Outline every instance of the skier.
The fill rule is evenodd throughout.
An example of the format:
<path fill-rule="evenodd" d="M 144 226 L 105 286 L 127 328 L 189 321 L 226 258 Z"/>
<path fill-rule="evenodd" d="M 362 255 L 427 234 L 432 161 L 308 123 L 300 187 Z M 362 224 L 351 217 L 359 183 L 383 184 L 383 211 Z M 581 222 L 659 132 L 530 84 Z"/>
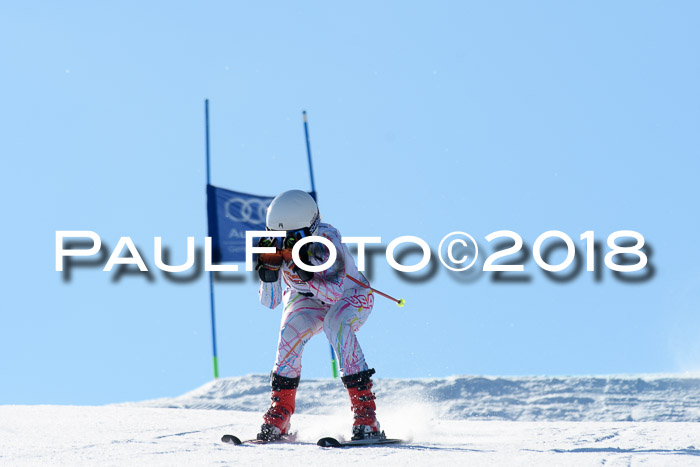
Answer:
<path fill-rule="evenodd" d="M 271 374 L 272 404 L 264 415 L 258 439 L 269 441 L 277 439 L 288 433 L 291 417 L 295 410 L 295 397 L 300 378 L 302 353 L 304 346 L 312 336 L 324 331 L 339 360 L 342 381 L 348 392 L 354 417 L 352 432 L 352 440 L 385 438 L 375 414 L 376 407 L 371 376 L 375 373 L 375 369 L 369 369 L 355 334 L 368 318 L 373 306 L 374 297 L 367 280 L 357 269 L 353 258 L 341 240 L 341 235 L 333 226 L 320 222 L 319 210 L 313 198 L 305 191 L 291 190 L 282 193 L 273 200 L 267 211 L 266 224 L 267 230 L 287 231 L 285 238 L 269 237 L 260 239 L 258 246 L 273 246 L 277 248 L 276 253 L 258 255 L 257 269 L 261 282 L 259 292 L 260 303 L 272 309 L 284 302 L 276 361 Z M 300 239 L 312 235 L 323 237 L 332 242 L 337 252 L 336 261 L 323 272 L 307 272 L 297 266 L 292 259 L 292 248 Z M 329 258 L 329 250 L 320 242 L 304 244 L 298 254 L 305 264 L 314 266 L 324 264 Z M 363 288 L 345 277 L 352 276 L 368 287 Z M 282 293 L 282 280 L 286 287 Z"/>

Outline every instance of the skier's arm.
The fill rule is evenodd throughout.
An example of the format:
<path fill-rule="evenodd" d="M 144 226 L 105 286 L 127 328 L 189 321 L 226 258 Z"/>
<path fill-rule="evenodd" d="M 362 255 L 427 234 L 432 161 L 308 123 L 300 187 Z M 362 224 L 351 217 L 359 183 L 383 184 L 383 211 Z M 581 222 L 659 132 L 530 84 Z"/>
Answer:
<path fill-rule="evenodd" d="M 337 253 L 336 262 L 324 271 L 314 273 L 313 278 L 307 282 L 314 296 L 326 303 L 335 303 L 342 297 L 343 291 L 342 287 L 345 276 L 345 264 L 344 251 L 339 236 L 336 232 L 324 232 L 321 236 L 326 238 L 332 241 Z M 323 264 L 328 258 L 330 254 L 326 248 L 319 245 L 318 250 L 323 251 L 322 257 L 315 256 L 311 258 L 311 262 L 317 265 Z"/>
<path fill-rule="evenodd" d="M 260 282 L 259 295 L 259 299 L 261 304 L 271 309 L 276 308 L 280 303 L 282 299 L 282 295 L 281 278 L 279 278 L 274 282 Z"/>
<path fill-rule="evenodd" d="M 259 292 L 259 299 L 261 304 L 271 309 L 273 309 L 278 306 L 282 298 L 280 270 L 283 258 L 281 253 L 277 252 L 275 253 L 266 253 L 258 255 L 256 268 L 261 281 Z M 259 246 L 268 246 L 266 247 L 276 246 L 276 239 L 261 238 L 259 242 Z"/>

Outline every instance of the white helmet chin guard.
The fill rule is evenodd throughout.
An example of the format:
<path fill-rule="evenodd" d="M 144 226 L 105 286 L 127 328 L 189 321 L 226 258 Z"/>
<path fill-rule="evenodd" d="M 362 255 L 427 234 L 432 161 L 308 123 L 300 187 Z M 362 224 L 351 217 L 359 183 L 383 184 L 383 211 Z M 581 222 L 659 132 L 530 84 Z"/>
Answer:
<path fill-rule="evenodd" d="M 319 211 L 316 202 L 307 192 L 299 190 L 290 190 L 280 194 L 274 198 L 267 210 L 266 224 L 267 230 L 277 230 L 295 231 L 304 229 L 306 235 L 313 235 L 318 228 L 320 221 Z"/>

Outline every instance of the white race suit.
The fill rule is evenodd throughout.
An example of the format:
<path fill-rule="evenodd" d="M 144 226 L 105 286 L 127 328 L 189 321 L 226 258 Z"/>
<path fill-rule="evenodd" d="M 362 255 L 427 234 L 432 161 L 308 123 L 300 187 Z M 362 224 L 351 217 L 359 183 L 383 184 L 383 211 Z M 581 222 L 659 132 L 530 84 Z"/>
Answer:
<path fill-rule="evenodd" d="M 292 262 L 283 261 L 281 273 L 276 282 L 267 283 L 261 281 L 259 292 L 260 303 L 272 309 L 278 306 L 280 302 L 284 303 L 276 360 L 273 371 L 282 377 L 295 378 L 300 376 L 302 353 L 305 345 L 312 336 L 324 331 L 337 356 L 342 377 L 369 369 L 355 334 L 368 318 L 373 306 L 374 298 L 367 279 L 358 271 L 354 260 L 345 244 L 341 243 L 340 233 L 329 224 L 321 223 L 315 235 L 331 240 L 337 252 L 337 258 L 329 268 L 321 272 L 316 272 L 309 282 L 302 282 L 291 268 Z M 317 266 L 325 263 L 330 254 L 325 246 L 317 242 L 309 246 L 309 258 L 302 258 L 305 263 Z M 363 288 L 345 276 L 351 276 L 367 286 Z M 286 287 L 282 293 L 282 279 Z"/>

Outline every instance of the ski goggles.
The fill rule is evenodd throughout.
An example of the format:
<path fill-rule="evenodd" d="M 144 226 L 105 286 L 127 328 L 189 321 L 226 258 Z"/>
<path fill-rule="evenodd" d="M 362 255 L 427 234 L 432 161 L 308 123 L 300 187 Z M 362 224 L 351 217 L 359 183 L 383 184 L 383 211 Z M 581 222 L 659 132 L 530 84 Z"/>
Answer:
<path fill-rule="evenodd" d="M 281 249 L 289 249 L 293 248 L 296 243 L 303 238 L 310 236 L 312 235 L 309 227 L 290 231 L 286 231 L 286 235 L 282 241 L 282 245 Z M 267 230 L 270 231 L 269 227 Z"/>
<path fill-rule="evenodd" d="M 288 231 L 283 241 L 283 245 L 285 249 L 289 249 L 293 248 L 296 243 L 303 238 L 311 236 L 310 229 L 308 228 L 305 228 L 292 231 Z"/>

